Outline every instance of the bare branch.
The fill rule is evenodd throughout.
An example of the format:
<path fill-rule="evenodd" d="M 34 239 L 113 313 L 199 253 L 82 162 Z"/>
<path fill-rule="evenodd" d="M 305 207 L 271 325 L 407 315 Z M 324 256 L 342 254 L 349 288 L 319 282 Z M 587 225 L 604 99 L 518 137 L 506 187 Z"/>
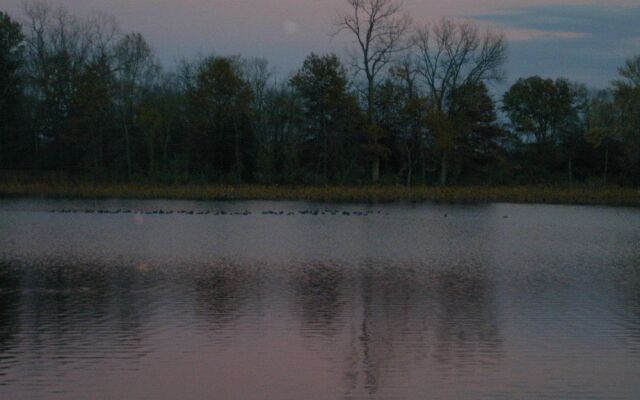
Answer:
<path fill-rule="evenodd" d="M 419 73 L 426 85 L 438 109 L 444 111 L 446 104 L 452 93 L 462 86 L 475 84 L 486 81 L 500 80 L 503 76 L 502 67 L 506 60 L 506 41 L 503 34 L 490 31 L 481 34 L 476 26 L 468 22 L 455 22 L 445 19 L 433 26 L 424 26 L 417 29 L 412 39 L 419 51 Z"/>
<path fill-rule="evenodd" d="M 394 0 L 346 0 L 350 7 L 349 12 L 338 19 L 334 36 L 346 30 L 353 38 L 353 42 L 358 51 L 352 53 L 352 64 L 356 71 L 365 76 L 367 83 L 367 108 L 371 112 L 376 81 L 381 71 L 393 61 L 396 54 L 407 48 L 404 39 L 411 24 L 411 18 L 406 14 L 402 14 L 402 3 Z"/>

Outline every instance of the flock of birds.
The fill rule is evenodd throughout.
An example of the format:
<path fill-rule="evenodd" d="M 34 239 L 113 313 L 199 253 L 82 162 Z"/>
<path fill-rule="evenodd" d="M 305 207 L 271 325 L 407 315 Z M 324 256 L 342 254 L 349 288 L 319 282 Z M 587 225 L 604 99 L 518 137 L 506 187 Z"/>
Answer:
<path fill-rule="evenodd" d="M 281 216 L 308 215 L 313 216 L 325 215 L 338 216 L 360 216 L 381 215 L 388 216 L 389 212 L 384 212 L 377 210 L 367 210 L 363 211 L 353 210 L 323 209 L 319 210 L 315 209 L 310 210 L 288 211 L 281 211 L 267 210 L 254 213 L 248 210 L 238 211 L 212 210 L 150 210 L 128 209 L 56 209 L 48 211 L 51 213 L 74 214 L 82 213 L 87 214 L 123 214 L 146 215 L 170 215 L 174 214 L 189 215 L 237 216 L 248 216 L 254 214 Z M 445 213 L 443 217 L 448 219 L 449 215 Z M 504 215 L 503 218 L 508 219 L 509 215 Z"/>
<path fill-rule="evenodd" d="M 239 211 L 211 210 L 152 210 L 118 209 L 55 209 L 48 212 L 52 213 L 73 214 L 83 213 L 86 214 L 128 214 L 151 215 L 169 215 L 173 214 L 192 215 L 234 216 L 247 216 L 255 213 L 247 210 Z M 316 216 L 320 215 L 345 216 L 390 215 L 379 211 L 373 211 L 369 210 L 361 211 L 356 210 L 352 211 L 332 209 L 325 209 L 321 210 L 278 211 L 269 210 L 258 212 L 255 214 L 280 216 L 307 215 Z"/>

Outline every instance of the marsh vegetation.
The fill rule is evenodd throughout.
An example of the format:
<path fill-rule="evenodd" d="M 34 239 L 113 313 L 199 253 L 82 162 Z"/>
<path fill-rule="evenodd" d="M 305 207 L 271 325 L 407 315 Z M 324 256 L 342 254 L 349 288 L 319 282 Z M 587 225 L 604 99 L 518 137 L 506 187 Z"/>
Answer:
<path fill-rule="evenodd" d="M 98 198 L 167 199 L 218 200 L 277 200 L 366 203 L 409 202 L 483 203 L 530 203 L 640 206 L 640 190 L 632 188 L 575 186 L 570 187 L 524 186 L 418 186 L 410 188 L 402 186 L 307 186 L 194 184 L 188 185 L 166 185 L 151 183 L 83 183 L 64 180 L 44 183 L 15 181 L 0 183 L 0 197 Z"/>

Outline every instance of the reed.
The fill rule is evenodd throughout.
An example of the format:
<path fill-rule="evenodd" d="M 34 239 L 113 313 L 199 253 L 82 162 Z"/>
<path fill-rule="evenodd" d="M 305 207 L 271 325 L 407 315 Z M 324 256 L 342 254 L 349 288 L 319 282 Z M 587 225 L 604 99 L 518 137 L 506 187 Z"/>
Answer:
<path fill-rule="evenodd" d="M 28 182 L 10 181 L 0 184 L 0 197 L 97 198 L 174 199 L 210 200 L 280 200 L 334 202 L 362 202 L 367 203 L 412 202 L 473 203 L 502 202 L 634 206 L 640 206 L 640 190 L 633 188 L 580 186 L 572 187 L 528 186 L 462 186 L 440 187 L 424 186 L 409 188 L 398 186 L 333 186 L 325 187 L 303 186 L 253 185 L 223 185 L 219 184 L 185 185 L 173 185 L 121 183 Z"/>

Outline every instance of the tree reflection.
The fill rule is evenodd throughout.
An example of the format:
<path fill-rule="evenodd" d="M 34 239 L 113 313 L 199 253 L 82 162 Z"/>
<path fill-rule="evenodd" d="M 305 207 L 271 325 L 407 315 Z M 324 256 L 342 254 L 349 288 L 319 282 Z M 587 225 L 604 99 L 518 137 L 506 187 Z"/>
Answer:
<path fill-rule="evenodd" d="M 202 316 L 217 329 L 222 329 L 233 322 L 239 315 L 239 311 L 248 298 L 257 294 L 259 286 L 259 277 L 254 273 L 250 272 L 250 266 L 230 263 L 222 261 L 216 264 L 193 267 L 188 273 L 193 281 L 196 297 L 197 313 Z"/>
<path fill-rule="evenodd" d="M 455 362 L 456 366 L 490 362 L 500 357 L 502 340 L 496 320 L 493 298 L 494 287 L 490 275 L 479 266 L 466 268 L 443 267 L 439 269 L 425 266 L 393 266 L 383 267 L 370 265 L 362 269 L 359 281 L 359 289 L 361 302 L 358 321 L 354 327 L 344 375 L 347 397 L 362 389 L 369 395 L 374 395 L 382 389 L 400 389 L 401 384 L 394 382 L 394 377 L 405 376 L 416 367 L 423 364 L 444 365 Z"/>
<path fill-rule="evenodd" d="M 300 273 L 294 277 L 294 291 L 297 303 L 302 311 L 301 319 L 304 327 L 304 334 L 312 336 L 316 335 L 335 336 L 342 324 L 341 317 L 343 313 L 345 304 L 344 292 L 346 281 L 344 267 L 328 264 L 318 264 L 303 267 L 299 269 Z"/>
<path fill-rule="evenodd" d="M 19 311 L 21 299 L 20 282 L 21 276 L 20 271 L 11 264 L 2 262 L 0 265 L 0 386 L 3 385 L 3 378 L 6 374 L 6 370 L 16 361 L 10 354 L 18 342 L 17 336 L 20 331 L 20 324 Z"/>
<path fill-rule="evenodd" d="M 92 360 L 106 360 L 114 357 L 134 360 L 144 355 L 143 338 L 144 321 L 151 315 L 142 278 L 135 269 L 125 266 L 77 262 L 49 260 L 27 265 L 20 263 L 1 268 L 0 287 L 10 286 L 14 290 L 1 294 L 0 313 L 0 346 L 5 347 L 7 342 L 7 333 L 19 328 L 23 333 L 20 345 L 27 349 L 22 361 L 28 364 L 31 379 L 46 374 L 49 369 L 75 368 Z"/>
<path fill-rule="evenodd" d="M 496 360 L 500 355 L 500 347 L 502 340 L 496 319 L 493 282 L 490 278 L 490 274 L 480 265 L 451 267 L 436 276 L 434 282 L 436 297 L 435 312 L 436 347 L 433 355 L 437 361 L 443 364 L 455 363 L 457 367 L 469 366 L 474 363 L 488 363 Z"/>
<path fill-rule="evenodd" d="M 640 354 L 640 257 L 634 261 L 630 261 L 628 265 L 622 266 L 613 278 L 620 307 L 615 313 L 622 311 L 623 324 L 621 324 L 627 332 L 621 336 L 630 350 L 636 354 Z"/>
<path fill-rule="evenodd" d="M 347 387 L 347 395 L 351 395 L 361 388 L 370 395 L 376 394 L 381 387 L 393 380 L 390 374 L 404 372 L 426 357 L 427 340 L 425 335 L 428 328 L 424 314 L 425 296 L 415 269 L 400 266 L 380 267 L 369 265 L 361 270 L 359 280 L 359 288 L 361 303 L 359 309 L 360 318 L 353 318 L 351 346 L 347 360 L 347 367 L 344 380 Z"/>

